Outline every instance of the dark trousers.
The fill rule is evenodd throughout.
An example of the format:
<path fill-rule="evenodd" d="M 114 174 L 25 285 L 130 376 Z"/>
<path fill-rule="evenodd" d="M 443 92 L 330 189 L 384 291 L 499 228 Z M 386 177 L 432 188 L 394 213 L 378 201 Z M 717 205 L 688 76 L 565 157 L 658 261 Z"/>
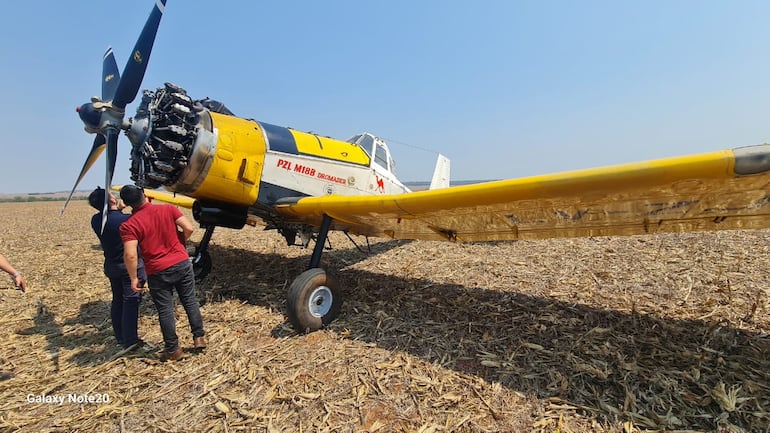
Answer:
<path fill-rule="evenodd" d="M 176 351 L 179 346 L 179 342 L 176 332 L 176 324 L 173 299 L 174 289 L 178 292 L 180 301 L 186 312 L 193 337 L 200 337 L 205 335 L 201 313 L 195 291 L 195 282 L 192 264 L 186 260 L 149 276 L 148 279 L 151 296 L 158 312 L 160 325 L 164 341 L 164 348 L 169 353 Z"/>
<path fill-rule="evenodd" d="M 122 346 L 126 348 L 134 344 L 138 341 L 138 326 L 139 308 L 141 300 L 141 294 L 137 293 L 132 290 L 130 278 L 126 270 L 125 265 L 121 264 L 105 264 L 104 270 L 105 274 L 109 279 L 111 285 L 112 297 L 110 313 L 113 330 L 115 337 Z M 138 268 L 137 272 L 140 280 L 145 282 L 146 278 L 144 268 Z"/>

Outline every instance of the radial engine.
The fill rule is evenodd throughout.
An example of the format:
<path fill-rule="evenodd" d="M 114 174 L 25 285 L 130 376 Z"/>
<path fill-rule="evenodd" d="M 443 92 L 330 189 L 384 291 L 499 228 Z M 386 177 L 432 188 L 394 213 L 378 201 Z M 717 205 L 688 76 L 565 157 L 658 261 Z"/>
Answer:
<path fill-rule="evenodd" d="M 222 103 L 211 99 L 193 100 L 184 89 L 171 83 L 165 83 L 164 87 L 157 88 L 155 91 L 145 90 L 135 116 L 129 120 L 130 127 L 126 134 L 132 143 L 131 160 L 131 178 L 137 185 L 152 189 L 163 186 L 173 191 L 194 190 L 202 181 L 216 142 L 212 126 L 211 112 L 233 115 Z"/>

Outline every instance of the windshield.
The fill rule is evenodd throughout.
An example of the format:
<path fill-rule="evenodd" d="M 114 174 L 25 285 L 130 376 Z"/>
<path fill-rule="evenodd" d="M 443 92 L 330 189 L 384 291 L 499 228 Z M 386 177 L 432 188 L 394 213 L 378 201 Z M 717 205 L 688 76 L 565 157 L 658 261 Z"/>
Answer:
<path fill-rule="evenodd" d="M 348 143 L 352 143 L 355 144 L 361 138 L 362 134 L 357 134 L 346 140 Z"/>

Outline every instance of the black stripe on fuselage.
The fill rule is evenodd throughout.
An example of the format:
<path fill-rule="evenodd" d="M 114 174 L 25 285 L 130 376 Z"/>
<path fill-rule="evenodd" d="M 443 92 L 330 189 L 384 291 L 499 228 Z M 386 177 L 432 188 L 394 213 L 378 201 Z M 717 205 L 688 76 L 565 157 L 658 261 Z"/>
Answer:
<path fill-rule="evenodd" d="M 309 195 L 294 190 L 277 185 L 265 182 L 261 182 L 259 188 L 257 203 L 263 205 L 272 207 L 280 199 L 291 197 L 305 197 Z"/>
<path fill-rule="evenodd" d="M 267 137 L 267 145 L 270 150 L 291 154 L 297 155 L 299 154 L 296 142 L 293 135 L 291 133 L 288 128 L 278 126 L 261 122 L 258 122 L 261 127 L 265 132 Z"/>

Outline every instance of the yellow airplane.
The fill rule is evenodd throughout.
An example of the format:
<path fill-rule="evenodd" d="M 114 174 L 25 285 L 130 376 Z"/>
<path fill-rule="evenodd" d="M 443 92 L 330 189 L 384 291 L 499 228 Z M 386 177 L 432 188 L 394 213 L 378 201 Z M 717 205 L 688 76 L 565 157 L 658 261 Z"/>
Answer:
<path fill-rule="evenodd" d="M 235 116 L 220 101 L 192 99 L 183 88 L 168 83 L 154 91 L 145 90 L 134 117 L 125 119 L 125 107 L 136 98 L 167 1 L 157 0 L 121 77 L 111 49 L 104 54 L 102 94 L 77 109 L 87 131 L 97 135 L 72 192 L 102 152 L 107 149 L 106 190 L 110 189 L 116 156 L 119 131 L 124 131 L 131 143 L 131 179 L 152 197 L 191 207 L 195 218 L 206 231 L 192 259 L 199 278 L 211 271 L 211 260 L 207 248 L 216 227 L 239 228 L 259 224 L 278 231 L 290 245 L 315 243 L 308 269 L 294 280 L 289 290 L 287 316 L 298 331 L 312 331 L 323 327 L 338 315 L 342 301 L 340 289 L 319 264 L 330 229 L 363 236 L 460 242 L 626 235 L 707 230 L 770 228 L 770 145 L 765 144 L 687 156 L 448 188 L 449 162 L 440 156 L 431 190 L 412 192 L 395 177 L 392 157 L 385 141 L 367 132 L 342 141 Z"/>

